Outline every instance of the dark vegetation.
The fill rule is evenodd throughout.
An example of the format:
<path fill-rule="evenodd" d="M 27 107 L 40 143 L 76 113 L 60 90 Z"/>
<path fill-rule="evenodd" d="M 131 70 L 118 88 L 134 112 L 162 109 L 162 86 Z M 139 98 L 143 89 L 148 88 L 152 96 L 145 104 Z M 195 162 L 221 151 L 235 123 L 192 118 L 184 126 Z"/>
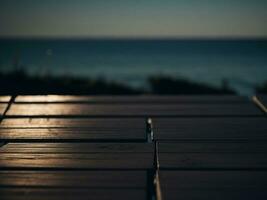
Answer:
<path fill-rule="evenodd" d="M 96 79 L 94 80 L 80 77 L 78 78 L 67 76 L 54 76 L 50 75 L 42 76 L 31 76 L 23 71 L 15 71 L 8 73 L 0 73 L 0 86 L 1 84 L 0 93 L 3 94 L 65 94 L 73 94 L 80 95 L 93 94 L 97 95 L 106 94 L 110 94 L 114 95 L 119 94 L 140 94 L 142 91 L 125 85 L 113 82 L 109 82 L 103 79 Z"/>
<path fill-rule="evenodd" d="M 223 82 L 222 86 L 219 88 L 205 84 L 201 83 L 193 82 L 182 78 L 178 79 L 167 76 L 155 76 L 149 78 L 150 88 L 151 86 L 151 92 L 154 94 L 158 94 L 162 95 L 167 94 L 235 94 L 235 91 L 229 88 L 227 84 L 227 82 Z"/>
<path fill-rule="evenodd" d="M 120 83 L 108 81 L 104 79 L 92 79 L 79 77 L 63 76 L 54 76 L 50 75 L 42 76 L 33 76 L 28 74 L 22 70 L 17 70 L 6 73 L 0 73 L 0 94 L 11 94 L 15 95 L 20 94 L 66 94 L 89 95 L 118 95 L 155 94 L 165 95 L 178 94 L 235 94 L 235 91 L 229 88 L 226 84 L 222 84 L 222 87 L 218 88 L 201 83 L 198 83 L 183 79 L 174 78 L 166 76 L 155 76 L 148 78 L 149 89 L 140 88 L 136 88 Z"/>
<path fill-rule="evenodd" d="M 267 81 L 261 85 L 256 86 L 256 92 L 260 94 L 267 94 Z"/>

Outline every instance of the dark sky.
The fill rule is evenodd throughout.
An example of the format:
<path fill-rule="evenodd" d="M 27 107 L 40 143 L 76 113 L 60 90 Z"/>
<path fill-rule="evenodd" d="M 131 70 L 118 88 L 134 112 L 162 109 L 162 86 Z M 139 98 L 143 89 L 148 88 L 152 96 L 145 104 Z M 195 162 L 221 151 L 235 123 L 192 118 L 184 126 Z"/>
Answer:
<path fill-rule="evenodd" d="M 267 37 L 267 0 L 0 0 L 0 36 L 47 37 Z"/>

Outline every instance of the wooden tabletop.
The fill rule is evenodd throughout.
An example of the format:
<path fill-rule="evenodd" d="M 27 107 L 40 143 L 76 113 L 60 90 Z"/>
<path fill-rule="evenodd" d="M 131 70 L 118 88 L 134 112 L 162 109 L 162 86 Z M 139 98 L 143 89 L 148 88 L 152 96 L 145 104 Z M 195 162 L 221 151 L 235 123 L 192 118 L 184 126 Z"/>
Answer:
<path fill-rule="evenodd" d="M 250 98 L 228 95 L 217 96 L 211 95 L 197 96 L 106 96 L 40 95 L 42 96 L 0 96 L 0 199 L 7 200 L 54 200 L 58 199 L 77 200 L 89 199 L 98 200 L 118 199 L 163 200 L 191 200 L 214 199 L 222 200 L 227 199 L 234 200 L 267 199 L 267 123 L 266 114 L 260 105 Z M 258 99 L 265 106 L 265 97 L 261 95 Z"/>

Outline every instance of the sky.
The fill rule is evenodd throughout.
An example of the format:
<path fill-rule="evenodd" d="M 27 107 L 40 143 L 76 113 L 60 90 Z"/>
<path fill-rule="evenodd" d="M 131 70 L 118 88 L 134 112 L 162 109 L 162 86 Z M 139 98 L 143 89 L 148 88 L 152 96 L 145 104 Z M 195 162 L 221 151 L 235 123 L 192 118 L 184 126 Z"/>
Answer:
<path fill-rule="evenodd" d="M 121 37 L 134 38 L 143 37 L 182 38 L 187 37 L 191 38 L 208 37 L 222 38 L 229 37 L 237 38 L 244 37 L 267 37 L 267 0 L 0 0 L 0 37 Z"/>

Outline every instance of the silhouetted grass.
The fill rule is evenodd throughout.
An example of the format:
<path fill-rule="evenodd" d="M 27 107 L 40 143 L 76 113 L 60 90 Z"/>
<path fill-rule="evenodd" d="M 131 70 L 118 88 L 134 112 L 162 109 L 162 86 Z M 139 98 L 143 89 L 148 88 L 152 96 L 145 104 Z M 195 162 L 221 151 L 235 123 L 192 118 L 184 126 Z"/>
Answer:
<path fill-rule="evenodd" d="M 167 94 L 235 94 L 236 92 L 228 87 L 226 82 L 223 82 L 222 87 L 220 88 L 215 87 L 202 83 L 193 82 L 188 80 L 179 78 L 180 79 L 170 77 L 168 76 L 153 76 L 149 78 L 149 82 L 151 87 L 151 92 L 154 94 L 158 94 L 162 95 Z"/>
<path fill-rule="evenodd" d="M 260 94 L 267 94 L 267 81 L 261 85 L 256 86 L 256 92 Z"/>
<path fill-rule="evenodd" d="M 8 73 L 0 73 L 0 86 L 1 84 L 0 93 L 3 94 L 58 94 L 69 94 L 86 95 L 95 94 L 95 95 L 108 94 L 116 95 L 123 94 L 139 94 L 144 92 L 142 90 L 136 89 L 126 85 L 114 82 L 110 82 L 103 79 L 94 79 L 84 78 L 78 77 L 78 78 L 67 76 L 31 76 L 23 71 L 15 71 Z"/>
<path fill-rule="evenodd" d="M 33 76 L 28 74 L 22 70 L 18 70 L 7 73 L 0 73 L 0 94 L 11 94 L 15 95 L 22 94 L 65 94 L 88 95 L 125 95 L 148 94 L 161 94 L 159 95 L 172 94 L 236 94 L 232 89 L 228 88 L 226 83 L 220 89 L 206 84 L 200 83 L 178 78 L 174 78 L 166 76 L 153 76 L 148 78 L 149 87 L 150 89 L 137 88 L 137 89 L 125 84 L 104 80 L 106 79 L 94 79 L 78 77 L 64 76 Z"/>

